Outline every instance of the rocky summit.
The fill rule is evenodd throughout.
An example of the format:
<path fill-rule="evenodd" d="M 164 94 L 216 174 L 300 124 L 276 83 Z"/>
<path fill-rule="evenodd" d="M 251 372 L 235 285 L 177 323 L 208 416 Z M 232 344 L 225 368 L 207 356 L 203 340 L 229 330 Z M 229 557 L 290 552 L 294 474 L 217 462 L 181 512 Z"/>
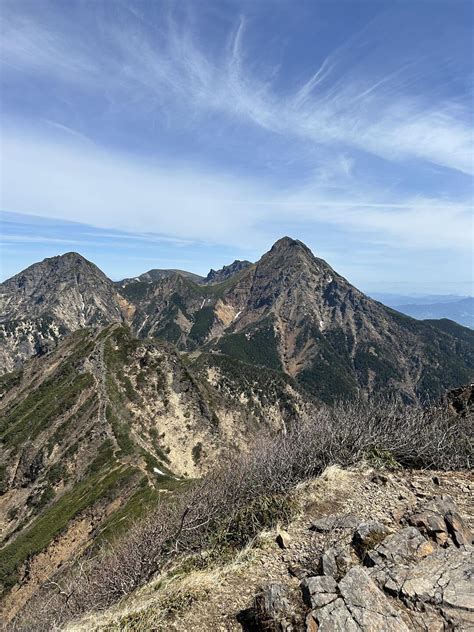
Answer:
<path fill-rule="evenodd" d="M 205 280 L 180 271 L 151 271 L 139 277 L 114 284 L 92 264 L 72 253 L 38 263 L 0 285 L 1 324 L 1 355 L 3 371 L 19 366 L 25 358 L 48 350 L 65 334 L 88 325 L 98 326 L 113 322 L 127 322 L 138 338 L 156 337 L 174 343 L 179 350 L 198 353 L 208 352 L 238 359 L 249 364 L 268 367 L 292 377 L 311 394 L 326 402 L 369 393 L 397 394 L 410 401 L 440 397 L 446 389 L 470 382 L 474 369 L 474 332 L 447 320 L 416 321 L 373 300 L 359 291 L 321 259 L 316 258 L 302 242 L 285 237 L 280 239 L 256 264 L 239 260 L 217 272 L 212 271 Z"/>
<path fill-rule="evenodd" d="M 0 365 L 3 372 L 19 367 L 23 360 L 34 355 L 41 355 L 52 349 L 66 334 L 88 326 L 102 326 L 115 322 L 122 322 L 131 316 L 134 308 L 117 291 L 114 285 L 99 268 L 77 253 L 72 252 L 36 263 L 0 285 Z"/>

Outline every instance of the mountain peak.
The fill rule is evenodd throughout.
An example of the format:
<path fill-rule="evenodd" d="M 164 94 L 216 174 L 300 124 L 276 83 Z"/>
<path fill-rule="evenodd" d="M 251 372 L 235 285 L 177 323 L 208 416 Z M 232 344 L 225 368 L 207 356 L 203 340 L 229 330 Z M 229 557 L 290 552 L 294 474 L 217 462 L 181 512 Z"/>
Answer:
<path fill-rule="evenodd" d="M 90 263 L 92 265 L 86 258 L 79 253 L 74 251 L 70 251 L 65 253 L 44 259 L 41 263 L 52 262 L 64 262 L 69 263 L 75 261 Z"/>
<path fill-rule="evenodd" d="M 275 253 L 302 252 L 312 255 L 311 251 L 304 243 L 299 240 L 294 239 L 287 236 L 284 236 L 275 242 L 271 248 L 270 252 Z"/>
<path fill-rule="evenodd" d="M 222 269 L 218 270 L 211 269 L 206 278 L 204 283 L 213 284 L 222 282 L 234 276 L 243 270 L 252 265 L 250 261 L 244 260 L 235 260 L 232 264 L 224 266 Z"/>

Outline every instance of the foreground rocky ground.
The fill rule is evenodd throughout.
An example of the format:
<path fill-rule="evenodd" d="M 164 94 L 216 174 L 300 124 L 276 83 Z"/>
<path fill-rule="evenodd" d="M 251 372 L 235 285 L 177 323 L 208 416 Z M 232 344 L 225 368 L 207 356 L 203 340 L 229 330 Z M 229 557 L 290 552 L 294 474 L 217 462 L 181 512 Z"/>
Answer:
<path fill-rule="evenodd" d="M 303 631 L 314 632 L 364 630 L 372 632 L 419 630 L 474 630 L 474 571 L 472 542 L 474 475 L 469 473 L 414 471 L 380 471 L 361 466 L 347 471 L 332 466 L 319 478 L 300 486 L 295 494 L 300 510 L 292 523 L 277 531 L 263 533 L 249 549 L 222 565 L 210 565 L 200 570 L 182 568 L 164 577 L 160 577 L 126 601 L 104 614 L 92 616 L 71 626 L 68 630 L 137 631 L 157 630 L 230 631 L 235 630 L 289 632 Z"/>

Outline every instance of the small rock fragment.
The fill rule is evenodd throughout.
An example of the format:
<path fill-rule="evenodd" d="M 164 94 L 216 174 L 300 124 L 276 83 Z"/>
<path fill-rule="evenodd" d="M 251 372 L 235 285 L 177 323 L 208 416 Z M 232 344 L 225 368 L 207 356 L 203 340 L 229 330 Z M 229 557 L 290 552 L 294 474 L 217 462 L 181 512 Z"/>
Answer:
<path fill-rule="evenodd" d="M 278 545 L 281 549 L 285 549 L 289 548 L 291 541 L 291 537 L 286 531 L 280 530 L 276 538 L 276 541 Z"/>
<path fill-rule="evenodd" d="M 319 571 L 322 575 L 332 577 L 337 579 L 339 574 L 336 559 L 335 549 L 330 548 L 330 549 L 325 550 L 321 556 L 319 563 Z"/>
<path fill-rule="evenodd" d="M 288 572 L 294 577 L 295 577 L 300 580 L 304 578 L 308 575 L 308 571 L 303 567 L 298 564 L 291 564 L 288 568 Z"/>
<path fill-rule="evenodd" d="M 333 529 L 336 522 L 336 516 L 331 515 L 329 516 L 325 516 L 316 520 L 311 523 L 310 530 L 312 530 L 321 533 L 329 532 Z"/>
<path fill-rule="evenodd" d="M 306 620 L 306 632 L 318 632 L 318 625 L 315 620 L 313 615 L 311 612 L 307 615 Z"/>
<path fill-rule="evenodd" d="M 386 526 L 379 522 L 374 521 L 360 523 L 353 535 L 352 543 L 359 556 L 362 558 L 367 550 L 371 549 L 386 538 L 391 532 Z"/>
<path fill-rule="evenodd" d="M 371 482 L 380 485 L 386 485 L 388 481 L 388 477 L 380 473 L 374 473 L 371 477 Z"/>
<path fill-rule="evenodd" d="M 310 529 L 311 530 L 322 533 L 328 532 L 334 529 L 351 529 L 356 527 L 359 523 L 359 519 L 355 516 L 349 514 L 340 516 L 332 515 L 325 516 L 312 522 Z"/>
<path fill-rule="evenodd" d="M 466 546 L 472 543 L 473 539 L 472 534 L 460 514 L 454 511 L 448 511 L 444 517 L 448 531 L 457 547 Z"/>

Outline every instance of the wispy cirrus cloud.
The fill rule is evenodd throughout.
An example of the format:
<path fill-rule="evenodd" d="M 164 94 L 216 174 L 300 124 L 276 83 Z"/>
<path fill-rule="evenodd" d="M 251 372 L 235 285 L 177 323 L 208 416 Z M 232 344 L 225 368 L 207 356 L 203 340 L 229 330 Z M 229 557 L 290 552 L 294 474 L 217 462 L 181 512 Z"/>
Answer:
<path fill-rule="evenodd" d="M 452 269 L 469 265 L 472 242 L 472 132 L 466 70 L 459 70 L 461 57 L 451 32 L 449 49 L 438 42 L 445 25 L 429 30 L 399 18 L 381 12 L 349 35 L 332 41 L 313 56 L 300 49 L 297 63 L 291 60 L 282 38 L 281 50 L 267 38 L 267 20 L 252 13 L 249 18 L 232 12 L 214 22 L 190 6 L 135 2 L 129 11 L 121 3 L 97 2 L 92 4 L 70 3 L 72 14 L 64 12 L 61 3 L 45 0 L 45 10 L 37 11 L 38 3 L 7 3 L 3 7 L 0 81 L 4 98 L 1 208 L 61 220 L 73 220 L 107 231 L 114 245 L 136 237 L 184 248 L 195 243 L 236 248 L 244 244 L 258 253 L 285 231 L 318 245 L 331 237 L 345 260 L 345 242 L 356 239 L 365 249 L 461 253 Z M 114 240 L 114 230 L 128 233 Z"/>
<path fill-rule="evenodd" d="M 2 56 L 6 65 L 25 72 L 43 72 L 65 83 L 79 83 L 85 89 L 106 97 L 113 108 L 142 108 L 163 111 L 165 116 L 185 120 L 187 114 L 193 120 L 216 112 L 231 119 L 242 121 L 271 133 L 328 147 L 335 144 L 363 151 L 386 160 L 420 160 L 468 174 L 473 172 L 472 129 L 468 103 L 455 98 L 445 99 L 434 93 L 424 94 L 417 91 L 417 83 L 432 72 L 433 65 L 443 63 L 434 56 L 427 58 L 415 49 L 397 64 L 373 67 L 371 57 L 384 54 L 383 30 L 387 27 L 383 22 L 371 24 L 331 53 L 301 82 L 283 91 L 278 88 L 280 68 L 276 64 L 271 73 L 260 71 L 259 58 L 251 47 L 246 48 L 246 35 L 252 26 L 242 17 L 220 43 L 220 50 L 210 52 L 192 29 L 192 22 L 178 22 L 171 13 L 165 13 L 156 28 L 146 29 L 140 19 L 125 23 L 101 24 L 99 42 L 83 41 L 63 31 L 50 31 L 30 20 L 14 19 L 6 22 Z"/>
<path fill-rule="evenodd" d="M 86 47 L 81 46 L 80 42 L 71 42 L 64 32 L 56 32 L 42 27 L 33 19 L 8 11 L 6 2 L 2 10 L 0 54 L 4 72 L 20 72 L 25 71 L 55 78 L 68 83 L 86 82 L 91 84 L 98 79 L 99 67 Z"/>
<path fill-rule="evenodd" d="M 293 187 L 269 185 L 251 178 L 232 176 L 203 168 L 189 168 L 107 152 L 89 144 L 77 143 L 70 137 L 61 142 L 19 130 L 3 134 L 3 152 L 9 157 L 2 168 L 5 185 L 2 195 L 2 207 L 12 211 L 65 220 L 74 217 L 77 221 L 105 229 L 113 228 L 138 233 L 158 233 L 169 239 L 190 240 L 221 244 L 251 243 L 256 247 L 267 242 L 270 231 L 278 238 L 278 226 L 291 221 L 313 223 L 318 222 L 365 234 L 375 243 L 390 243 L 395 239 L 407 247 L 471 249 L 472 222 L 469 200 L 448 201 L 419 196 L 394 199 L 382 191 L 378 192 L 372 187 L 367 190 L 350 178 L 329 196 L 324 183 Z M 343 160 L 342 171 L 348 170 Z"/>

